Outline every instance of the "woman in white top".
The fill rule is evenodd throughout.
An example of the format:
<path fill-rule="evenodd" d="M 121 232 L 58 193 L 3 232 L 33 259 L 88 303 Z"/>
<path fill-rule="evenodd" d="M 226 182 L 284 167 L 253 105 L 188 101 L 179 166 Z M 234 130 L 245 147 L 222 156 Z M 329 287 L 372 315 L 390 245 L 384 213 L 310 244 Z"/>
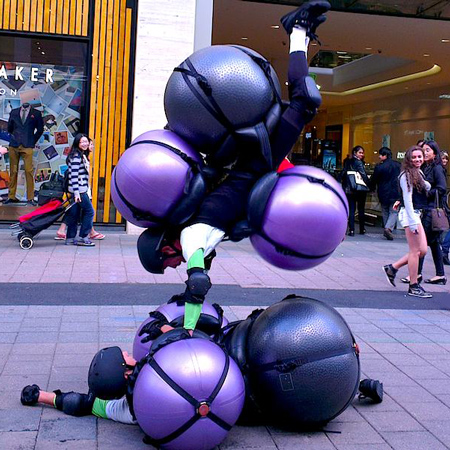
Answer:
<path fill-rule="evenodd" d="M 402 167 L 402 171 L 399 177 L 399 181 L 402 197 L 402 206 L 399 213 L 399 218 L 401 225 L 405 228 L 405 232 L 409 248 L 409 252 L 393 264 L 385 265 L 383 268 L 389 282 L 393 286 L 395 286 L 395 277 L 398 270 L 403 266 L 408 265 L 410 282 L 408 295 L 423 298 L 428 298 L 433 297 L 422 288 L 418 282 L 418 270 L 419 258 L 424 256 L 427 251 L 427 243 L 426 236 L 421 221 L 420 214 L 420 210 L 426 206 L 427 202 L 427 192 L 431 187 L 430 183 L 425 180 L 420 168 L 424 160 L 424 152 L 422 148 L 417 146 L 413 146 L 407 150 Z M 398 208 L 399 204 L 394 205 Z"/>

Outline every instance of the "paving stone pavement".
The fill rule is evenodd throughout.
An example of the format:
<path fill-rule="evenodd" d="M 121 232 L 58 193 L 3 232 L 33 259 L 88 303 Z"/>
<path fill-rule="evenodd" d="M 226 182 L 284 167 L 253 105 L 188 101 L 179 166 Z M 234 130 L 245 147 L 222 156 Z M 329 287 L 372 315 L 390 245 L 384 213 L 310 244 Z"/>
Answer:
<path fill-rule="evenodd" d="M 360 346 L 362 376 L 378 379 L 384 382 L 385 398 L 382 404 L 375 405 L 355 399 L 345 412 L 327 425 L 324 432 L 304 433 L 287 432 L 270 426 L 247 427 L 235 426 L 219 449 L 274 449 L 349 450 L 420 449 L 429 450 L 450 448 L 450 310 L 369 309 L 361 308 L 338 308 L 350 326 Z M 17 450 L 81 450 L 150 449 L 143 442 L 139 428 L 92 417 L 74 418 L 48 407 L 23 407 L 18 399 L 23 385 L 36 383 L 45 389 L 87 391 L 87 369 L 94 353 L 101 347 L 116 344 L 131 352 L 135 330 L 154 306 L 93 306 L 87 298 L 84 306 L 19 306 L 12 304 L 0 308 L 0 449 Z M 181 283 L 184 279 L 185 267 L 161 277 L 148 274 L 141 267 L 136 255 L 136 237 L 112 232 L 93 249 L 68 247 L 52 239 L 53 231 L 44 232 L 31 251 L 23 251 L 5 229 L 0 231 L 0 282 L 75 283 L 109 283 Z M 271 267 L 255 255 L 248 241 L 222 244 L 211 275 L 214 283 L 254 287 L 390 290 L 380 268 L 382 264 L 392 261 L 407 250 L 403 237 L 387 243 L 376 232 L 369 235 L 346 239 L 330 259 L 316 268 L 303 272 L 286 272 Z M 246 317 L 255 306 L 224 306 L 225 314 L 230 321 Z M 425 266 L 424 277 L 433 276 L 432 261 L 428 256 Z M 448 293 L 448 286 L 430 286 L 431 291 Z"/>
<path fill-rule="evenodd" d="M 450 311 L 379 310 L 359 308 L 338 309 L 352 328 L 361 349 L 362 376 L 378 379 L 384 382 L 385 396 L 383 403 L 376 405 L 355 399 L 345 412 L 327 425 L 324 432 L 304 433 L 287 432 L 273 427 L 234 427 L 224 442 L 220 445 L 220 449 L 271 449 L 286 450 L 299 448 L 352 450 L 368 449 L 429 450 L 450 448 Z M 35 383 L 47 390 L 61 389 L 85 392 L 87 388 L 87 372 L 91 358 L 98 349 L 110 345 L 119 345 L 130 352 L 135 331 L 151 309 L 147 306 L 0 306 L 0 398 L 0 448 L 9 450 L 74 449 L 78 450 L 145 449 L 149 447 L 142 443 L 142 434 L 138 428 L 91 417 L 77 418 L 66 416 L 50 407 L 23 407 L 19 400 L 21 388 L 25 385 Z M 241 306 L 226 306 L 225 311 L 226 318 L 233 320 L 246 317 L 252 308 Z"/>
<path fill-rule="evenodd" d="M 407 251 L 407 245 L 403 235 L 399 233 L 398 237 L 392 242 L 383 239 L 378 228 L 365 235 L 346 238 L 329 259 L 315 268 L 299 272 L 287 271 L 273 267 L 257 256 L 248 239 L 237 243 L 225 242 L 220 245 L 210 273 L 212 284 L 237 285 L 246 288 L 284 288 L 327 289 L 396 290 L 387 283 L 380 266 L 396 260 Z M 54 241 L 55 230 L 46 230 L 36 239 L 35 246 L 30 250 L 20 250 L 17 239 L 11 236 L 9 230 L 0 228 L 0 282 L 85 283 L 136 283 L 159 284 L 182 283 L 186 277 L 186 264 L 182 265 L 175 270 L 167 270 L 163 276 L 147 273 L 140 263 L 136 248 L 137 237 L 120 232 L 106 231 L 106 240 L 97 241 L 95 248 L 83 248 L 72 246 L 65 246 L 63 241 Z M 426 257 L 423 277 L 428 278 L 435 275 L 431 254 Z M 432 292 L 449 292 L 449 287 L 428 285 L 426 289 Z M 400 271 L 399 276 L 404 276 L 408 273 L 406 267 Z"/>

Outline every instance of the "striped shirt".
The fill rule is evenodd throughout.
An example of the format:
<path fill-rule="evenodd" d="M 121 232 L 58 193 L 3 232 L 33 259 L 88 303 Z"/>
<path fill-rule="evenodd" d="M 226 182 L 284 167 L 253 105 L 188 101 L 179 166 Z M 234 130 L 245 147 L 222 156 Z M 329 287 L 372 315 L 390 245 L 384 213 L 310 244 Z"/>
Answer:
<path fill-rule="evenodd" d="M 84 157 L 78 152 L 74 152 L 69 161 L 68 167 L 69 173 L 69 184 L 68 191 L 76 195 L 88 192 L 89 186 L 89 165 L 88 160 Z"/>

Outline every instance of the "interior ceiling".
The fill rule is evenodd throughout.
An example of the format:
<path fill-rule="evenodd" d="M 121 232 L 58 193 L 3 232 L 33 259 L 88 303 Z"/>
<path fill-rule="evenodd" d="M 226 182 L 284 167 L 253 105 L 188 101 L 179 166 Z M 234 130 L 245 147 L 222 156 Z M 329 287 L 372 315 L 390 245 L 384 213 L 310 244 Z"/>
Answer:
<path fill-rule="evenodd" d="M 331 11 L 327 14 L 328 20 L 317 31 L 323 46 L 310 45 L 308 59 L 312 57 L 319 49 L 374 54 L 382 61 L 386 58 L 402 60 L 405 64 L 386 64 L 385 70 L 368 72 L 364 59 L 342 66 L 355 71 L 359 75 L 351 77 L 352 81 L 345 84 L 334 85 L 333 80 L 325 75 L 318 75 L 317 83 L 323 87 L 323 106 L 329 106 L 351 104 L 374 100 L 383 97 L 408 94 L 425 89 L 442 88 L 436 95 L 449 93 L 450 56 L 450 43 L 443 43 L 442 39 L 450 39 L 450 21 L 433 20 Z M 288 61 L 289 39 L 283 28 L 273 29 L 272 25 L 279 25 L 279 18 L 294 8 L 288 5 L 261 3 L 239 0 L 220 0 L 214 2 L 213 37 L 213 44 L 237 44 L 249 47 L 264 55 L 273 65 L 287 94 L 284 84 L 286 80 Z M 436 64 L 441 67 L 441 71 L 434 75 L 372 90 L 345 96 L 326 95 L 325 91 L 340 92 L 431 69 Z M 419 2 L 396 2 L 418 4 Z M 433 3 L 448 3 L 435 0 Z"/>
<path fill-rule="evenodd" d="M 419 17 L 450 18 L 450 0 L 384 0 L 375 2 L 371 0 L 329 0 L 334 10 L 355 11 L 362 11 L 370 13 L 381 13 L 397 15 L 407 15 Z M 259 0 L 262 3 L 271 3 L 298 6 L 304 2 L 300 0 Z M 258 0 L 244 0 L 242 1 L 257 2 Z"/>

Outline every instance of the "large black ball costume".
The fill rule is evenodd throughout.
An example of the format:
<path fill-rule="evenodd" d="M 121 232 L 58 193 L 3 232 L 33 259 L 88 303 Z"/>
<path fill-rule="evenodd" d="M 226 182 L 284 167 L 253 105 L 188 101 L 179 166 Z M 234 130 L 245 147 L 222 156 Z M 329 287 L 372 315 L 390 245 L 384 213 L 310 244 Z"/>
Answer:
<path fill-rule="evenodd" d="M 336 310 L 322 302 L 309 298 L 290 296 L 281 302 L 267 308 L 255 321 L 249 333 L 247 355 L 248 373 L 253 396 L 267 417 L 285 427 L 306 428 L 322 426 L 344 411 L 353 399 L 358 389 L 360 372 L 358 349 L 352 334 L 344 319 Z"/>

